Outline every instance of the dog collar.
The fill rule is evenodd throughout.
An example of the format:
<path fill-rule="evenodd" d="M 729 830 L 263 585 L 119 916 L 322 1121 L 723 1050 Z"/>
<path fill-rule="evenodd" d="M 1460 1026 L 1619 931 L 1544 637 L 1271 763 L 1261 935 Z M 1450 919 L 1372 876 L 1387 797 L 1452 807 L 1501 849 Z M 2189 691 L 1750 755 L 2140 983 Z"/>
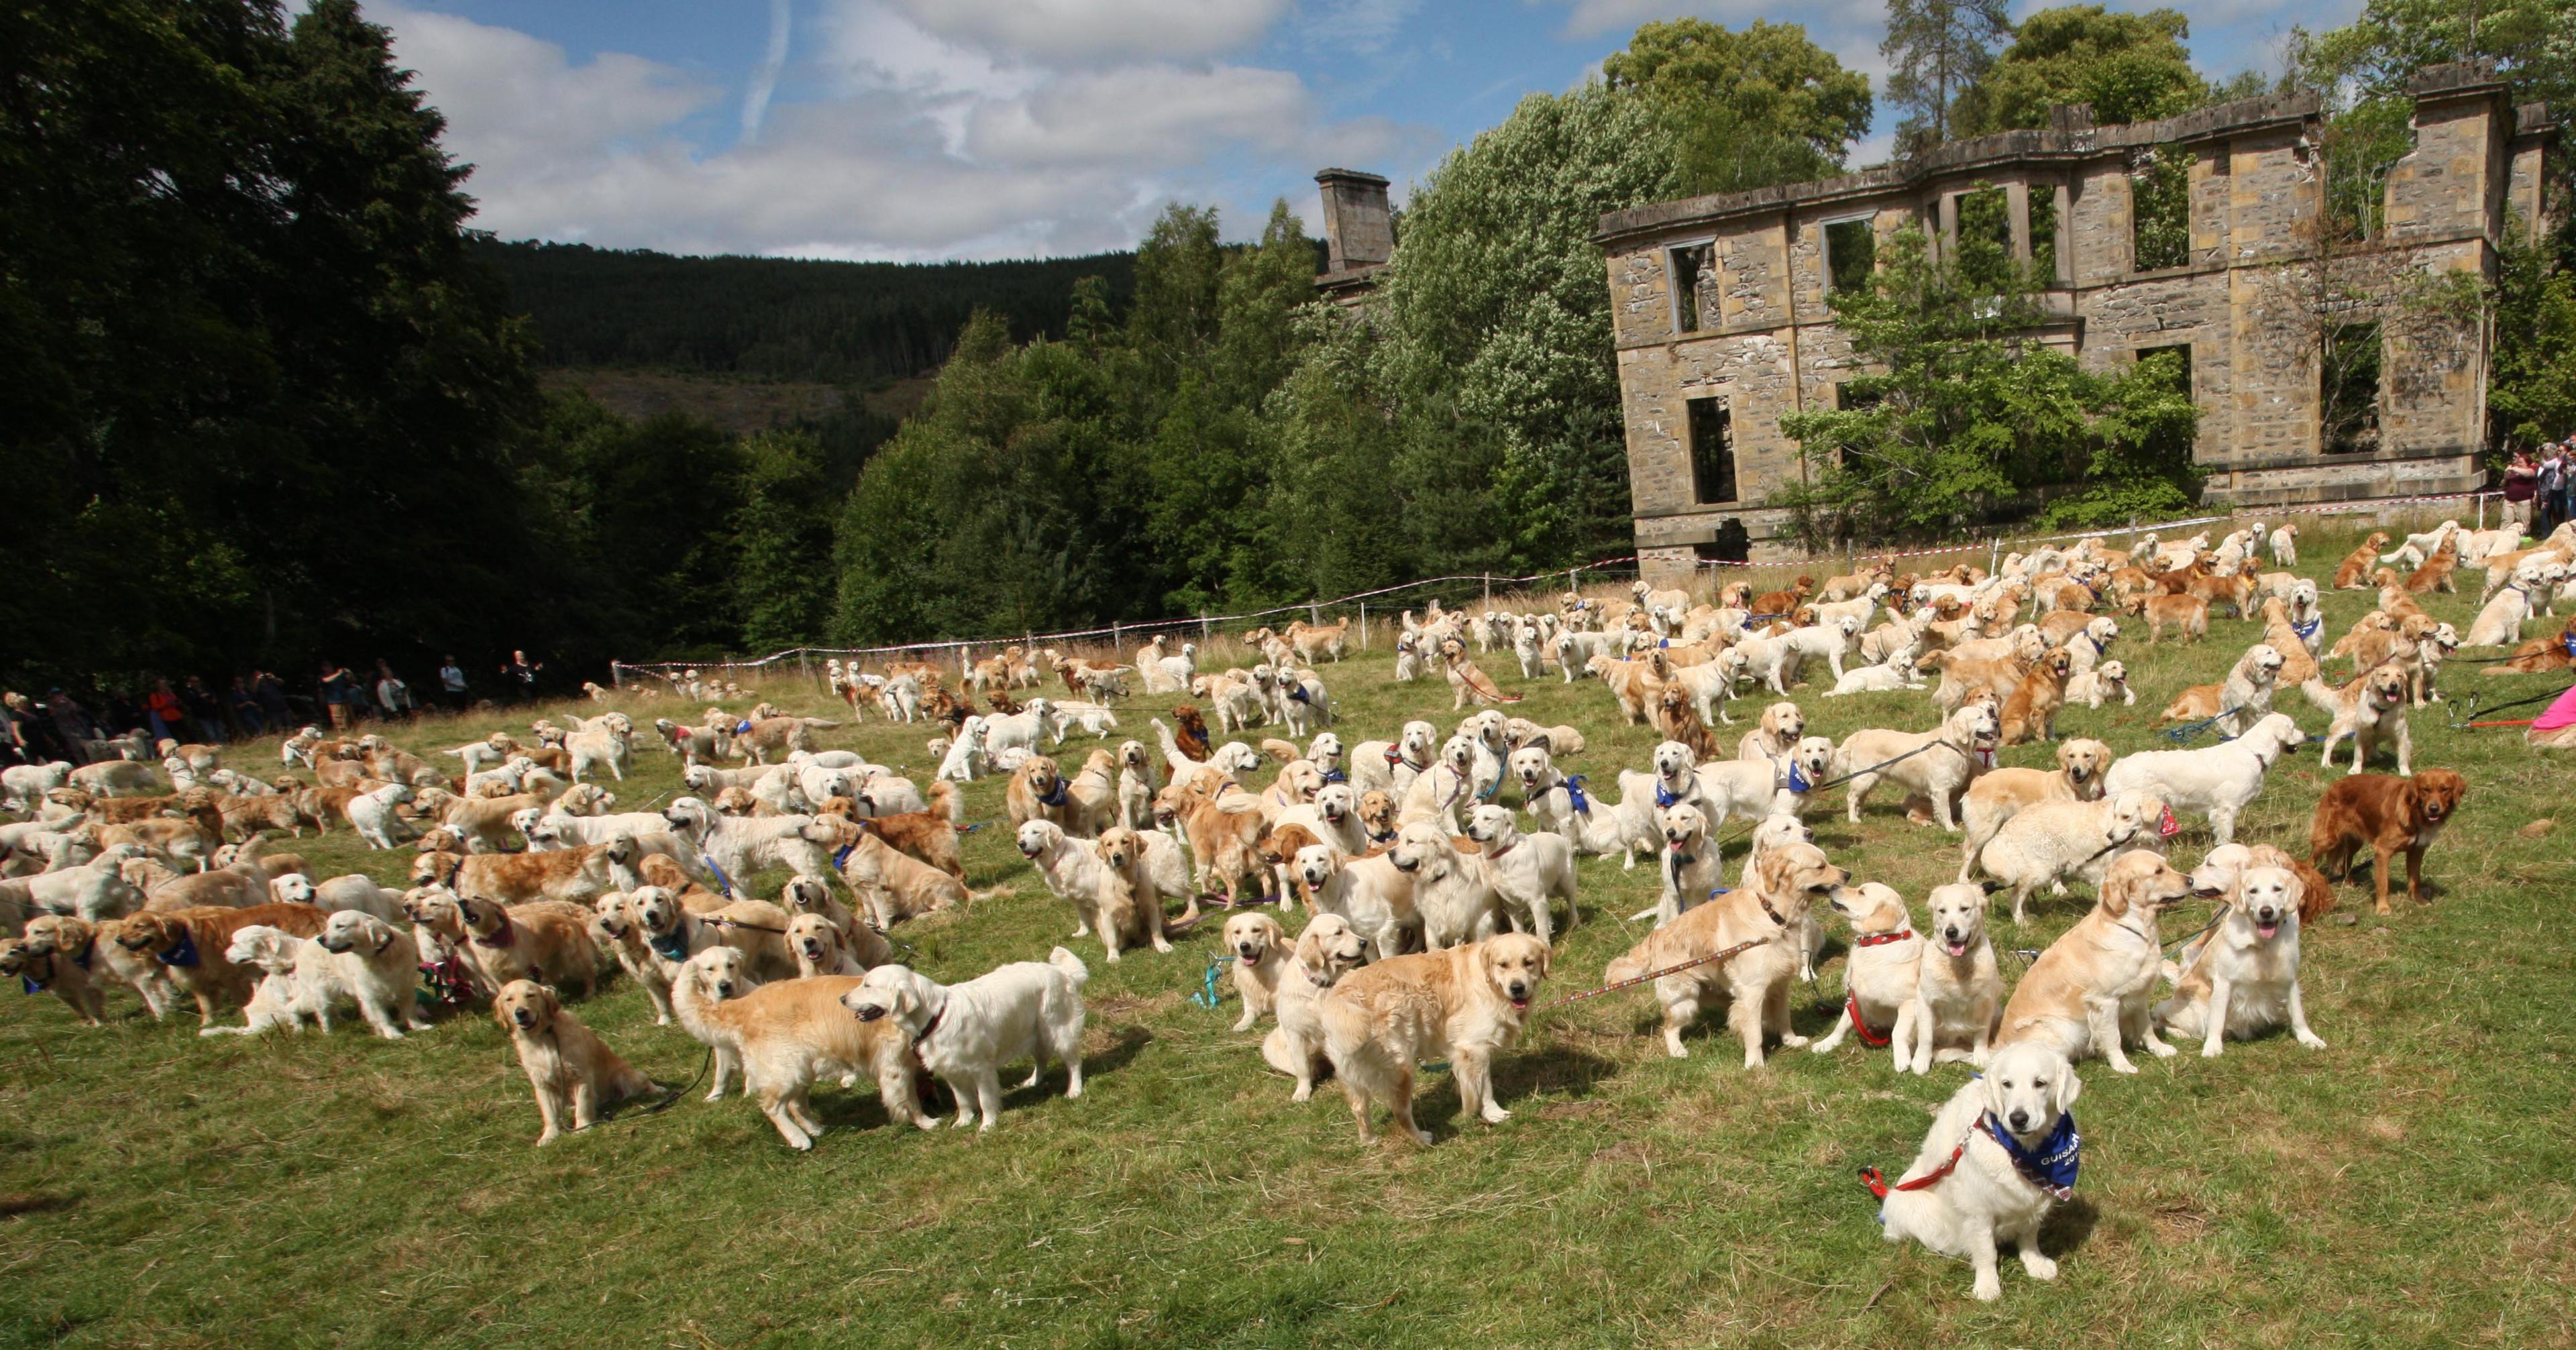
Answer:
<path fill-rule="evenodd" d="M 158 954 L 157 959 L 165 966 L 179 968 L 192 968 L 201 965 L 201 960 L 192 931 L 183 925 L 180 938 L 168 951 Z"/>
<path fill-rule="evenodd" d="M 1503 856 L 1517 846 L 1518 839 L 1512 843 L 1498 848 L 1488 845 L 1485 856 L 1490 860 Z"/>
<path fill-rule="evenodd" d="M 1758 896 L 1757 900 L 1766 916 L 1776 925 L 1784 929 L 1788 926 L 1785 920 L 1772 905 L 1766 896 Z"/>
<path fill-rule="evenodd" d="M 476 935 L 472 940 L 477 945 L 494 949 L 506 948 L 512 944 L 514 930 L 506 909 L 495 906 L 501 924 L 490 936 Z"/>
<path fill-rule="evenodd" d="M 1900 929 L 1892 932 L 1857 936 L 1854 945 L 1861 947 L 1873 947 L 1911 939 L 1917 936 L 1909 929 Z"/>
<path fill-rule="evenodd" d="M 931 1036 L 939 1026 L 944 1018 L 945 1006 L 944 1002 L 938 1012 L 934 1014 L 915 1037 L 913 1053 L 917 1061 L 927 1068 L 926 1058 L 924 1051 Z"/>
<path fill-rule="evenodd" d="M 1659 809 L 1669 808 L 1682 800 L 1679 794 L 1668 790 L 1659 778 L 1654 787 L 1655 802 Z"/>

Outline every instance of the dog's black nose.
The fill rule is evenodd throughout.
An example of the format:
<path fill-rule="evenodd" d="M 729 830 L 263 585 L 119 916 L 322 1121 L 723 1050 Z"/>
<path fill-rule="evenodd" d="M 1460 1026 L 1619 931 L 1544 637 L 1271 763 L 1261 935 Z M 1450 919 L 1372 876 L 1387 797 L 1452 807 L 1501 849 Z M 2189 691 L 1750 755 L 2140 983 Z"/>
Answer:
<path fill-rule="evenodd" d="M 2013 1130 L 2017 1132 L 2027 1130 L 2030 1117 L 2026 1110 L 2016 1108 L 2008 1114 L 2008 1121 Z"/>

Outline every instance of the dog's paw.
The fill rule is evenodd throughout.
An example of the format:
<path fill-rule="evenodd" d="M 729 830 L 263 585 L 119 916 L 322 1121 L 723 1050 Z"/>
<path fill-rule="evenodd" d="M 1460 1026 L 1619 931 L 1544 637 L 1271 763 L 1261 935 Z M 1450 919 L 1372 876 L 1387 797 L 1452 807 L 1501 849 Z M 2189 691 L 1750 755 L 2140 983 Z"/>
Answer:
<path fill-rule="evenodd" d="M 1420 1144 L 1427 1147 L 1434 1143 L 1434 1136 L 1427 1130 L 1417 1128 L 1411 1132 L 1416 1141 Z"/>
<path fill-rule="evenodd" d="M 1801 1048 L 1810 1045 L 1810 1038 L 1791 1032 L 1783 1032 L 1781 1038 L 1781 1043 L 1786 1048 Z"/>
<path fill-rule="evenodd" d="M 2311 1032 L 2302 1032 L 2297 1034 L 2298 1042 L 2306 1048 L 2320 1050 L 2328 1048 L 2328 1044 L 2320 1037 Z"/>
<path fill-rule="evenodd" d="M 1979 1276 L 1975 1282 L 1973 1290 L 1974 1295 L 1980 1302 L 1997 1302 L 2001 1297 L 2002 1293 L 1999 1277 L 1991 1274 Z"/>
<path fill-rule="evenodd" d="M 2150 1043 L 2147 1048 L 2160 1059 L 2171 1058 L 2180 1052 L 2173 1046 L 2159 1041 Z"/>
<path fill-rule="evenodd" d="M 2125 1061 L 2114 1062 L 2111 1066 L 2115 1072 L 2128 1075 L 2133 1075 L 2139 1072 L 2138 1067 L 2132 1063 Z"/>
<path fill-rule="evenodd" d="M 2034 1279 L 2049 1281 L 2057 1278 L 2059 1270 L 2057 1261 L 2035 1251 L 2024 1251 L 2021 1258 L 2024 1269 Z"/>
<path fill-rule="evenodd" d="M 1480 1112 L 1481 1119 L 1488 1124 L 1499 1124 L 1511 1117 L 1511 1113 L 1505 1109 L 1489 1103 Z"/>

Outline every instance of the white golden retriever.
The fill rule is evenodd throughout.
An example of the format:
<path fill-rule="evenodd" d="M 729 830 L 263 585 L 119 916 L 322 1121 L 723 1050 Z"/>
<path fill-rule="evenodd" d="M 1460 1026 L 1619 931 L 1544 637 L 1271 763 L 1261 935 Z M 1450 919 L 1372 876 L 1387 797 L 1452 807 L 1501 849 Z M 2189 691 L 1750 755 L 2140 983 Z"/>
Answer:
<path fill-rule="evenodd" d="M 2150 793 L 2175 810 L 2205 812 L 2217 844 L 2231 843 L 2237 817 L 2261 792 L 2266 770 L 2290 749 L 2304 743 L 2306 737 L 2287 713 L 2269 713 L 2237 740 L 2198 749 L 2142 752 L 2118 758 L 2104 777 L 2104 791 L 2111 795 L 2135 791 Z"/>
<path fill-rule="evenodd" d="M 2175 993 L 2154 1009 L 2157 1022 L 2178 1039 L 2201 1038 L 2203 1057 L 2219 1057 L 2225 1036 L 2248 1038 L 2287 1023 L 2300 1045 L 2319 1050 L 2327 1045 L 2307 1024 L 2299 975 L 2299 913 L 2303 885 L 2294 873 L 2279 867 L 2252 867 L 2241 870 L 2223 920 L 2212 934 L 2181 952 Z M 2212 871 L 2222 850 L 2215 850 L 2202 871 Z"/>
<path fill-rule="evenodd" d="M 2055 1280 L 2058 1264 L 2039 1250 L 2039 1229 L 2052 1204 L 2072 1193 L 2080 1144 L 2070 1110 L 2082 1086 L 2069 1061 L 2053 1047 L 2034 1041 L 2006 1047 L 1995 1054 L 1984 1076 L 1962 1085 L 1940 1110 L 1916 1158 L 1901 1179 L 1883 1183 L 1868 1172 L 1873 1191 L 1884 1190 L 1881 1218 L 1885 1240 L 1898 1243 L 1909 1238 L 1942 1255 L 1967 1257 L 1974 1268 L 1974 1295 L 1983 1302 L 1999 1299 L 1998 1241 L 2014 1243 L 2024 1270 L 2034 1279 Z"/>
<path fill-rule="evenodd" d="M 1067 1098 L 1079 1098 L 1082 1085 L 1082 1035 L 1086 1013 L 1080 990 L 1089 978 L 1087 968 L 1071 951 L 1058 946 L 1044 962 L 1015 962 L 958 985 L 942 985 L 904 965 L 883 965 L 869 971 L 860 986 L 843 995 L 842 1003 L 864 1022 L 893 1016 L 903 1025 L 923 1066 L 947 1084 L 958 1100 L 957 1128 L 976 1123 L 980 1113 L 982 1130 L 992 1129 L 1002 1105 L 1000 1066 L 1026 1056 L 1033 1060 L 1032 1072 L 1022 1087 L 1036 1087 L 1051 1057 L 1068 1068 Z"/>

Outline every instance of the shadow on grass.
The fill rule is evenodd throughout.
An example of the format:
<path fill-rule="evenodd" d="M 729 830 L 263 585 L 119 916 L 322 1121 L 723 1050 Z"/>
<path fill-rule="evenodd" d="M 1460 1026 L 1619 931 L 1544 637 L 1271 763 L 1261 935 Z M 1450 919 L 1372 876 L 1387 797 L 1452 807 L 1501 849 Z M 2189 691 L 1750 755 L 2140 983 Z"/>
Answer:
<path fill-rule="evenodd" d="M 2042 1224 L 2039 1240 L 2043 1254 L 2058 1257 L 2079 1249 L 2088 1241 L 2099 1221 L 2099 1211 L 2091 1200 L 2079 1197 L 2053 1207 Z"/>

